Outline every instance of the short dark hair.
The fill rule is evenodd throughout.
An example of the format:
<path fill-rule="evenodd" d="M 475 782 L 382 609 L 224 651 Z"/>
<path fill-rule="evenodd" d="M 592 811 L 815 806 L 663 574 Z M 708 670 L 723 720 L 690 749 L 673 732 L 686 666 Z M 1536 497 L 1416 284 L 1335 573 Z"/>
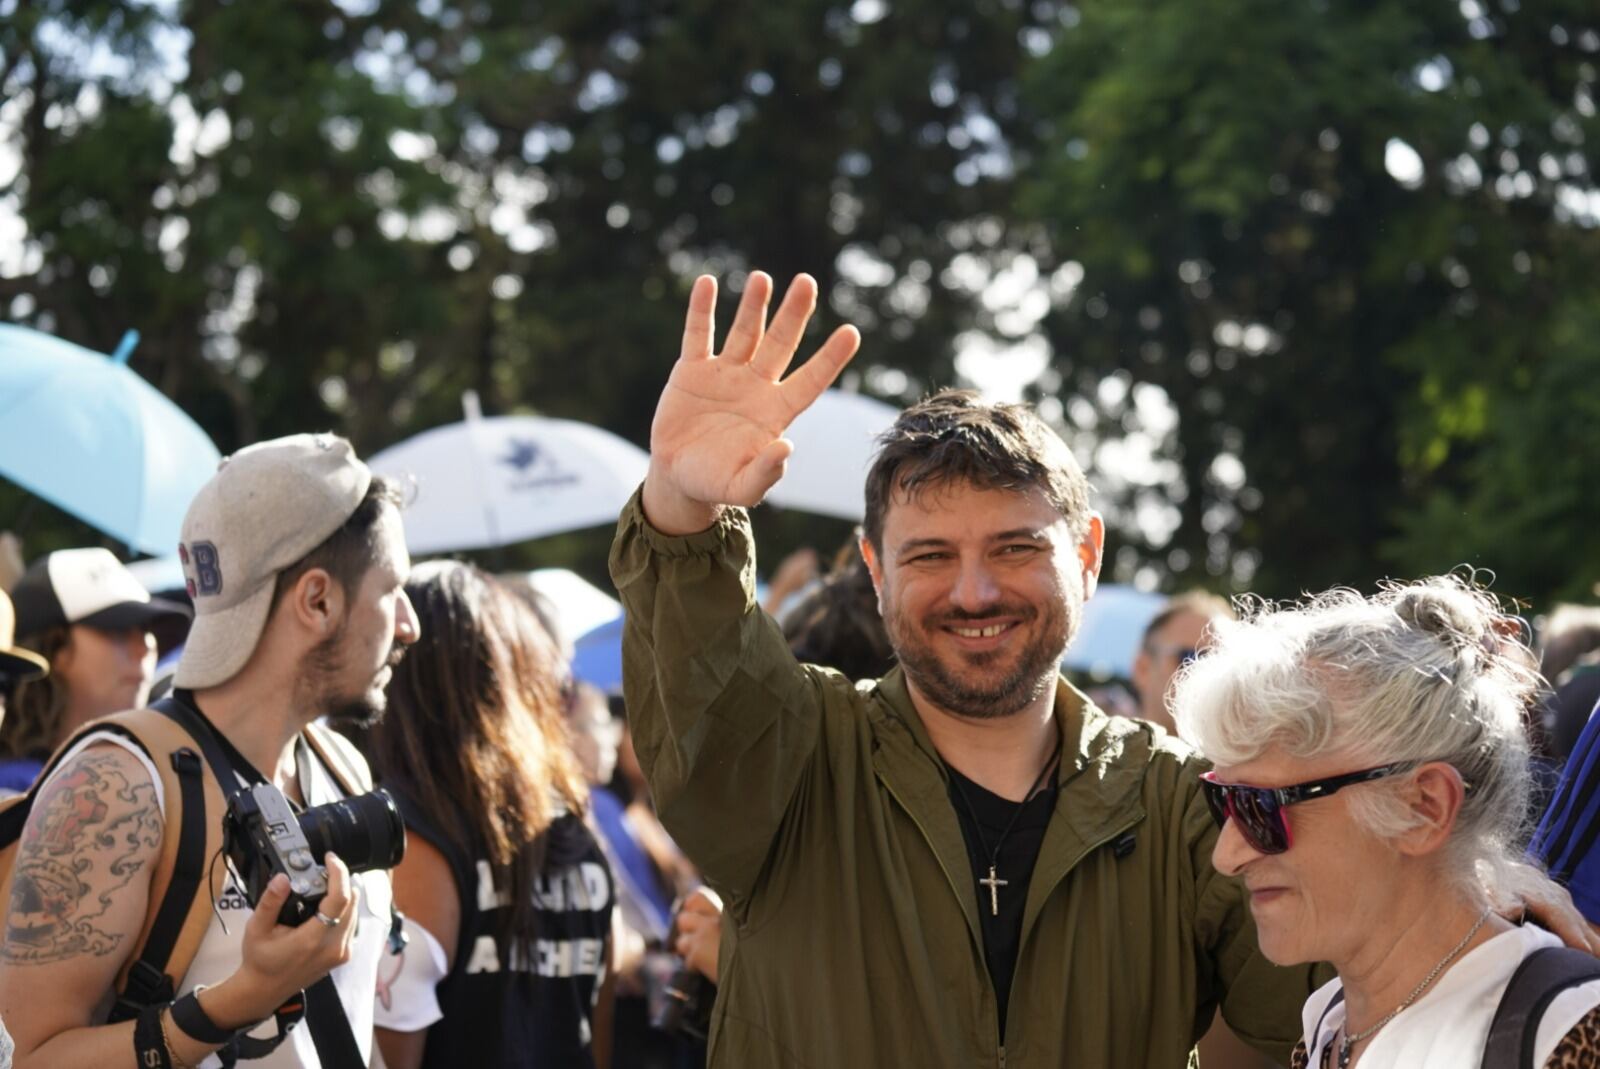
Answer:
<path fill-rule="evenodd" d="M 786 617 L 782 628 L 795 656 L 799 661 L 835 669 L 853 681 L 876 679 L 890 672 L 897 660 L 880 615 L 872 579 L 858 551 L 854 553 L 824 579 L 818 588 L 804 598 Z"/>
<path fill-rule="evenodd" d="M 356 508 L 340 527 L 298 561 L 285 568 L 276 577 L 270 617 L 288 590 L 307 572 L 315 568 L 323 569 L 347 592 L 355 590 L 375 561 L 378 548 L 378 525 L 386 507 L 400 508 L 406 499 L 397 481 L 373 474 L 365 495 Z"/>
<path fill-rule="evenodd" d="M 871 545 L 881 552 L 883 527 L 888 505 L 895 492 L 912 496 L 959 481 L 981 489 L 1023 491 L 1039 488 L 1068 521 L 1076 537 L 1084 534 L 1090 513 L 1088 481 L 1066 445 L 1029 405 L 986 403 L 976 391 L 947 389 L 927 398 L 903 412 L 891 428 L 879 437 L 879 450 L 866 479 L 864 531 Z"/>

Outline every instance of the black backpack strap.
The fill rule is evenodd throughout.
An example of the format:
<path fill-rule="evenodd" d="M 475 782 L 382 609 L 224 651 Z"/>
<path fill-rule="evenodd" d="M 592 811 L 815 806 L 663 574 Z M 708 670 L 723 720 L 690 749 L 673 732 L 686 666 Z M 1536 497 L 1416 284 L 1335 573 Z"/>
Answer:
<path fill-rule="evenodd" d="M 139 959 L 130 967 L 126 983 L 111 1011 L 109 1023 L 134 1019 L 143 1007 L 173 1000 L 173 979 L 167 975 L 167 964 L 206 877 L 207 821 L 202 758 L 194 749 L 182 747 L 169 756 L 180 783 L 182 819 L 179 842 L 170 884 L 158 909 Z M 149 707 L 175 721 L 193 740 L 216 774 L 225 798 L 232 795 L 236 780 L 208 725 L 184 705 L 167 696 Z"/>
<path fill-rule="evenodd" d="M 305 990 L 305 1019 L 313 1039 L 323 1069 L 365 1069 L 367 1063 L 361 1054 L 348 1018 L 343 1008 L 331 974 L 324 976 Z"/>
<path fill-rule="evenodd" d="M 109 1019 L 110 1023 L 134 1019 L 143 1007 L 173 1000 L 173 983 L 166 971 L 169 960 L 205 878 L 206 808 L 202 761 L 195 751 L 184 746 L 169 756 L 178 777 L 181 795 L 179 841 L 170 883 L 158 908 L 139 959 L 130 967 L 125 985 L 114 1004 Z"/>
<path fill-rule="evenodd" d="M 1600 959 L 1572 948 L 1560 946 L 1542 948 L 1525 957 L 1513 974 L 1503 994 L 1490 1027 L 1482 1062 L 1483 1069 L 1534 1069 L 1533 1060 L 1538 1027 L 1551 1002 L 1562 992 L 1581 983 L 1600 979 Z"/>
<path fill-rule="evenodd" d="M 231 798 L 239 789 L 237 772 L 219 743 L 210 724 L 185 702 L 174 696 L 169 696 L 153 703 L 150 707 L 178 723 L 195 741 L 201 753 L 217 778 L 224 797 Z"/>

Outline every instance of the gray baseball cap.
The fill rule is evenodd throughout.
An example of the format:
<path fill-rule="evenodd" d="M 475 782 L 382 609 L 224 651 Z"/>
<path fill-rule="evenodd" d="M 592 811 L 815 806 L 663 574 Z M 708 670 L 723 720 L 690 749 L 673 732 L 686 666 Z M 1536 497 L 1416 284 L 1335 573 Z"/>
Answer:
<path fill-rule="evenodd" d="M 194 621 L 174 676 L 174 687 L 197 689 L 220 685 L 235 676 L 248 662 L 258 644 L 270 613 L 277 576 L 307 555 L 341 527 L 357 509 L 368 491 L 372 476 L 346 439 L 330 434 L 299 434 L 252 445 L 222 460 L 216 473 L 194 497 L 183 522 L 179 555 L 194 608 Z"/>

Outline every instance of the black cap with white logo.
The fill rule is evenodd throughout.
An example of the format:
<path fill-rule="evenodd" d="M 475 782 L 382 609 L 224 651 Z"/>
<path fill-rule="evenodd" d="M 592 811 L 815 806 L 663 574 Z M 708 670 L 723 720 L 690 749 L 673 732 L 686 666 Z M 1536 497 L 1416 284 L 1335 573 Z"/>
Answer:
<path fill-rule="evenodd" d="M 111 552 L 101 547 L 55 551 L 34 562 L 17 582 L 10 594 L 15 607 L 17 635 L 30 636 L 52 627 L 80 624 L 103 630 L 147 628 L 161 620 L 173 617 L 190 618 L 192 610 L 181 604 L 153 597 Z"/>

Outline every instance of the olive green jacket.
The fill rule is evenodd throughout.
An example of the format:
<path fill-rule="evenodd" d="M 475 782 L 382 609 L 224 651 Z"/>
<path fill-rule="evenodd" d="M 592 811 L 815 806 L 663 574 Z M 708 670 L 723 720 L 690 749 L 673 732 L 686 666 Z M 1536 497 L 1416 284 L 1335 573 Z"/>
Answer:
<path fill-rule="evenodd" d="M 997 1033 L 996 999 L 983 957 L 976 886 L 939 759 L 897 670 L 877 683 L 854 686 L 836 673 L 796 663 L 776 626 L 755 603 L 753 549 L 747 516 L 732 509 L 711 530 L 686 537 L 667 537 L 647 525 L 636 496 L 622 515 L 610 563 L 625 606 L 624 679 L 629 721 L 662 821 L 727 902 L 709 1061 L 712 1069 L 992 1068 L 1178 1069 L 1220 1002 L 1234 1030 L 1284 1061 L 1300 1031 L 1300 1007 L 1316 985 L 1311 969 L 1278 969 L 1261 958 L 1241 886 L 1214 873 L 1209 858 L 1217 832 L 1197 784 L 1200 763 L 1180 744 L 1144 722 L 1108 718 L 1063 679 L 1055 703 L 1064 739 L 1059 797 L 1030 884 L 1003 1045 Z M 1110 846 L 1132 832 L 1131 851 Z"/>

